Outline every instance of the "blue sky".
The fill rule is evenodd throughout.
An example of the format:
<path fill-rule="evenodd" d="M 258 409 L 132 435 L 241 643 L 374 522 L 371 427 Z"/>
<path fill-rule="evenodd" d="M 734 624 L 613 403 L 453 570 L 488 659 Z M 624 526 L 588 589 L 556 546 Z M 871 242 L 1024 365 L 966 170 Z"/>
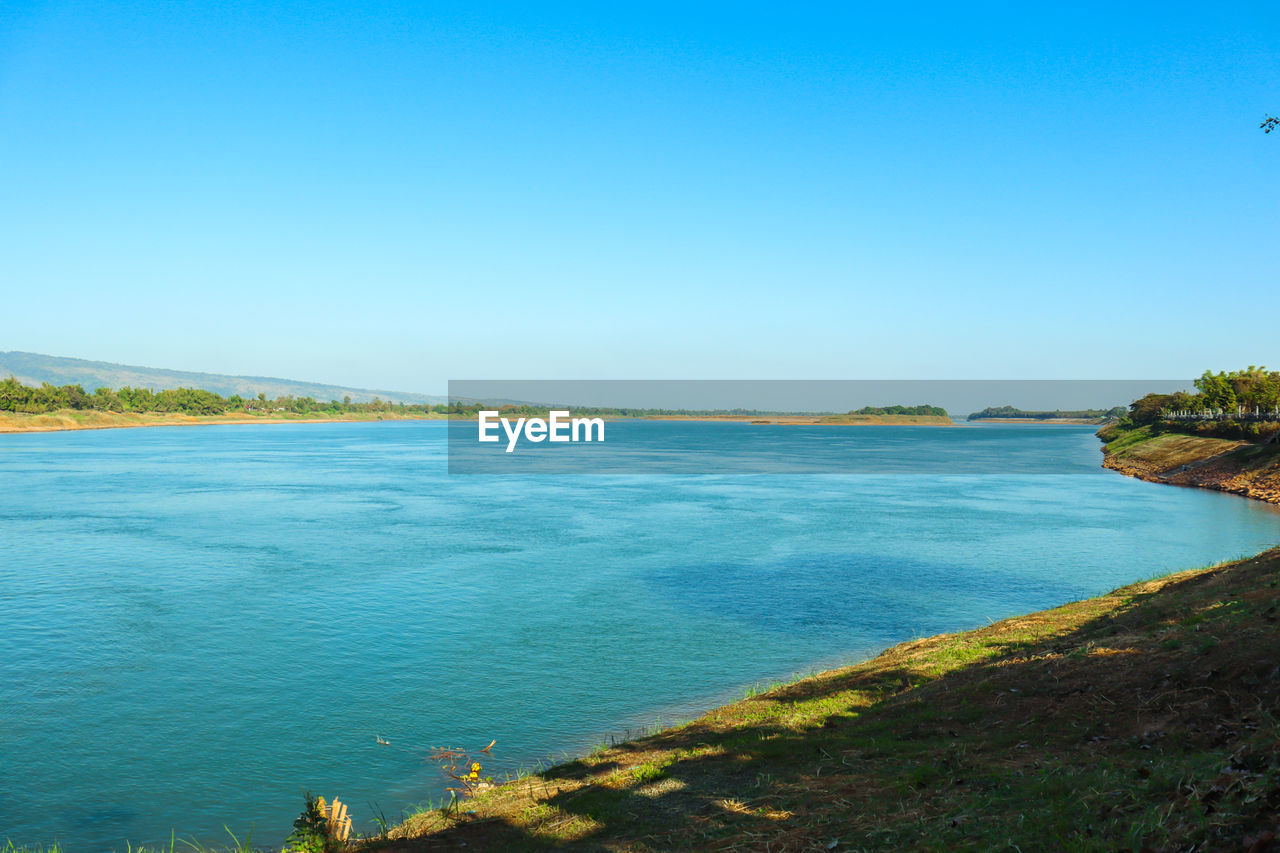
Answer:
<path fill-rule="evenodd" d="M 285 376 L 371 387 L 440 391 L 448 378 L 983 378 L 1178 377 L 1258 362 L 1280 367 L 1270 326 L 1280 307 L 1280 133 L 1264 137 L 1257 124 L 1280 109 L 1280 12 L 1274 4 L 1109 4 L 661 5 L 465 5 L 406 3 L 49 3 L 0 6 L 0 286 L 7 311 L 0 347 L 181 369 Z"/>

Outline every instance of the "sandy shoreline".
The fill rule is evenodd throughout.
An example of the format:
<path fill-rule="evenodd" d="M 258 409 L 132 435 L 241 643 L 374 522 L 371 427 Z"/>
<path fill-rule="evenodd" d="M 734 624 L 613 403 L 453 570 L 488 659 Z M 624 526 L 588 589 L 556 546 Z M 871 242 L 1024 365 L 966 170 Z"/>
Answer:
<path fill-rule="evenodd" d="M 201 416 L 171 413 L 127 413 L 64 410 L 39 414 L 0 412 L 0 434 L 10 434 L 165 426 L 183 426 L 353 422 L 395 420 L 458 420 L 447 415 L 415 413 L 402 415 L 392 412 L 368 414 L 281 417 L 276 416 L 217 415 Z M 740 423 L 754 425 L 832 426 L 906 426 L 955 427 L 963 425 L 943 416 L 888 415 L 884 416 L 797 415 L 791 416 L 729 415 L 648 415 L 634 416 L 606 415 L 600 417 L 607 422 L 643 420 Z M 475 422 L 475 418 L 464 418 L 469 422 Z"/>
<path fill-rule="evenodd" d="M 141 428 L 146 427 L 270 424 L 293 424 L 409 420 L 441 420 L 442 416 L 425 416 L 415 412 L 413 416 L 401 416 L 389 413 L 379 413 L 371 415 L 282 417 L 278 416 L 199 416 L 176 414 L 92 412 L 31 414 L 2 412 L 0 416 L 0 434 L 17 434 L 88 430 Z"/>

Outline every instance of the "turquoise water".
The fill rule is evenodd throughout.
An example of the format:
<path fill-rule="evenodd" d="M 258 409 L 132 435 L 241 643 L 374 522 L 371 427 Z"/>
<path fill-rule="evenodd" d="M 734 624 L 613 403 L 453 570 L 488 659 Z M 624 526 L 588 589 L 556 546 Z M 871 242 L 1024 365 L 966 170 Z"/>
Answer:
<path fill-rule="evenodd" d="M 371 828 L 371 802 L 391 816 L 441 794 L 439 773 L 421 756 L 433 745 L 481 746 L 496 738 L 495 770 L 590 747 L 611 733 L 693 716 L 756 683 L 857 659 L 903 639 L 965 627 L 1100 592 L 1151 574 L 1256 552 L 1280 539 L 1280 517 L 1269 507 L 1227 495 L 1143 483 L 1104 471 L 1091 429 L 1065 426 L 940 429 L 754 427 L 785 453 L 811 454 L 825 442 L 851 442 L 900 460 L 932 458 L 926 473 L 759 476 L 451 476 L 446 474 L 443 422 L 145 428 L 0 437 L 0 837 L 91 850 L 167 840 L 171 829 L 209 842 L 224 839 L 223 824 L 264 844 L 282 841 L 307 789 L 349 802 L 362 830 Z M 1059 474 L 946 476 L 936 459 L 1032 447 L 1061 461 Z M 669 432 L 677 445 L 690 426 L 649 423 L 633 428 Z"/>

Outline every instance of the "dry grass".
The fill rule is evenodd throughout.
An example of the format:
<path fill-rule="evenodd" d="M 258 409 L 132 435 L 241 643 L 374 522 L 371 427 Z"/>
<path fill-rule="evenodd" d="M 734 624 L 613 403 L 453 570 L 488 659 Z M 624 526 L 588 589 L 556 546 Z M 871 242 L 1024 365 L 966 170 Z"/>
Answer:
<path fill-rule="evenodd" d="M 1207 460 L 1229 452 L 1247 444 L 1246 442 L 1212 437 L 1193 436 L 1174 433 L 1167 433 L 1154 436 L 1118 450 L 1110 455 L 1147 466 L 1153 472 L 1163 473 L 1186 465 L 1199 464 Z"/>
<path fill-rule="evenodd" d="M 1152 436 L 1146 429 L 1116 434 L 1106 447 L 1105 466 L 1145 480 L 1215 489 L 1280 504 L 1280 445 L 1262 445 L 1243 441 L 1169 433 Z"/>

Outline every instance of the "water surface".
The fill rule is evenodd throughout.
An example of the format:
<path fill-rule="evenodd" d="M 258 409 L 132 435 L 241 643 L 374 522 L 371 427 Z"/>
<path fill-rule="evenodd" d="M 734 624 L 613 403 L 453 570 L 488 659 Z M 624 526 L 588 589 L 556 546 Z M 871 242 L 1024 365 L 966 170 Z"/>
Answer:
<path fill-rule="evenodd" d="M 226 825 L 267 845 L 284 839 L 305 789 L 347 800 L 365 830 L 375 802 L 390 816 L 441 794 L 439 775 L 421 756 L 430 745 L 483 745 L 493 738 L 503 768 L 587 747 L 613 732 L 691 716 L 759 682 L 855 660 L 893 643 L 1096 594 L 1165 569 L 1194 566 L 1259 551 L 1275 542 L 1280 526 L 1273 508 L 1227 495 L 1144 483 L 1104 471 L 1091 429 L 1067 426 L 997 426 L 963 429 L 753 427 L 784 455 L 822 453 L 823 441 L 849 442 L 897 461 L 875 474 L 730 476 L 449 476 L 441 421 L 136 429 L 0 436 L 0 838 L 100 849 L 167 840 L 170 830 L 216 843 Z M 938 455 L 1024 454 L 1029 442 L 1059 461 L 1058 474 L 946 475 Z M 634 424 L 675 448 L 696 425 Z M 933 460 L 925 473 L 911 473 L 911 458 Z"/>

